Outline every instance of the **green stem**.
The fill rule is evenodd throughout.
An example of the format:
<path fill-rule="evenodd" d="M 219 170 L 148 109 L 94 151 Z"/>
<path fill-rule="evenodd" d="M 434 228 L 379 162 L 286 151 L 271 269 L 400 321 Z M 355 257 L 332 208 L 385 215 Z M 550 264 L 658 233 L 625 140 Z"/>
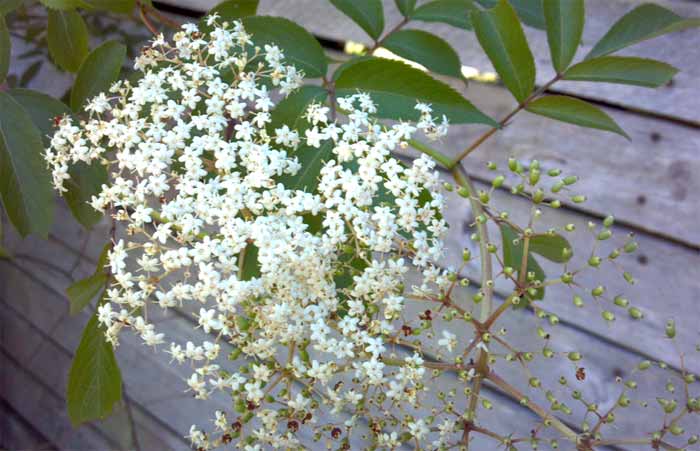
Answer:
<path fill-rule="evenodd" d="M 475 150 L 496 132 L 504 127 L 510 119 L 523 109 L 530 103 L 546 91 L 550 87 L 562 77 L 559 73 L 551 80 L 530 95 L 522 102 L 518 104 L 516 108 L 506 115 L 498 124 L 499 125 L 490 129 L 478 138 L 447 165 L 447 169 L 453 169 L 468 155 Z"/>

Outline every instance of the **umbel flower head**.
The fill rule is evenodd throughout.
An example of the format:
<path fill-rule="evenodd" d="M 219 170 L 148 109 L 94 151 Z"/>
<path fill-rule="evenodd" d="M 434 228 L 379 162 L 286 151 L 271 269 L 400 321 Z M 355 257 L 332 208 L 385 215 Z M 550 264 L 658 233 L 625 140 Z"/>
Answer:
<path fill-rule="evenodd" d="M 98 314 L 108 341 L 117 347 L 122 330 L 131 328 L 147 345 L 165 349 L 177 364 L 189 364 L 193 370 L 187 382 L 190 392 L 203 401 L 223 391 L 230 401 L 231 411 L 214 413 L 214 429 L 206 433 L 193 425 L 189 435 L 195 447 L 207 449 L 231 442 L 242 449 L 299 448 L 305 439 L 350 437 L 363 419 L 370 419 L 370 440 L 379 447 L 394 448 L 406 433 L 413 440 L 425 440 L 429 429 L 422 420 L 380 426 L 371 419 L 403 405 L 417 406 L 425 390 L 423 379 L 429 376 L 420 353 L 412 351 L 397 355 L 393 350 L 400 335 L 421 323 L 404 311 L 406 298 L 439 291 L 450 284 L 447 274 L 431 263 L 441 257 L 446 225 L 441 215 L 444 202 L 433 160 L 422 156 L 409 167 L 390 155 L 420 128 L 430 137 L 445 133 L 445 123 L 435 123 L 428 105 L 418 105 L 421 121 L 382 126 L 371 118 L 377 109 L 368 95 L 361 93 L 337 100 L 346 118 L 338 123 L 329 117 L 329 108 L 317 103 L 308 107 L 304 134 L 285 125 L 270 130 L 273 91 L 284 97 L 300 86 L 303 74 L 284 62 L 283 52 L 274 45 L 257 48 L 239 22 L 221 23 L 210 16 L 208 34 L 188 24 L 168 42 L 159 37 L 135 60 L 141 76 L 135 83 L 120 81 L 88 103 L 86 120 L 63 118 L 46 154 L 57 190 L 62 191 L 70 167 L 81 162 L 106 166 L 110 178 L 90 203 L 125 228 L 107 255 L 111 282 Z M 182 308 L 193 312 L 202 340 L 182 342 L 148 320 L 156 309 Z M 412 263 L 422 272 L 421 285 L 405 287 L 405 275 Z M 454 425 L 445 417 L 434 442 L 440 446 Z M 317 165 L 317 176 L 301 184 L 311 165 Z"/>

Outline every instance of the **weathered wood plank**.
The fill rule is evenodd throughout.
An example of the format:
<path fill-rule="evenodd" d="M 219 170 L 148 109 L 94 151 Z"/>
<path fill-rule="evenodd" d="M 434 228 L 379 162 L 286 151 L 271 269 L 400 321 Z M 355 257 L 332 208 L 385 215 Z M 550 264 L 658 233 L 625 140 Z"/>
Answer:
<path fill-rule="evenodd" d="M 13 450 L 18 450 L 29 449 L 37 451 L 52 451 L 57 450 L 56 446 L 38 431 L 33 426 L 28 420 L 18 414 L 4 399 L 0 398 L 0 439 L 0 449 Z"/>
<path fill-rule="evenodd" d="M 613 103 L 628 108 L 676 117 L 700 126 L 700 116 L 695 99 L 700 86 L 700 48 L 695 44 L 700 37 L 700 31 L 693 29 L 664 37 L 621 51 L 626 55 L 660 59 L 678 67 L 681 71 L 674 79 L 673 85 L 656 91 L 644 88 L 596 83 L 564 82 L 555 86 L 558 91 Z M 343 42 L 347 40 L 368 43 L 369 39 L 360 28 L 326 1 L 316 0 L 298 0 L 282 2 L 271 0 L 264 0 L 260 2 L 259 14 L 284 16 L 297 22 L 319 36 Z M 616 20 L 641 2 L 625 0 L 587 0 L 586 25 L 582 44 L 578 54 L 581 59 L 605 33 Z M 481 49 L 473 33 L 440 24 L 413 22 L 408 27 L 434 32 L 445 38 L 457 51 L 463 64 L 474 67 L 481 71 L 493 71 L 493 67 Z M 546 36 L 543 31 L 525 28 L 538 69 L 537 82 L 543 84 L 554 76 Z M 661 0 L 653 2 L 671 9 L 683 16 L 694 17 L 700 16 L 700 6 L 697 2 Z M 401 21 L 401 17 L 393 1 L 384 0 L 386 31 Z M 166 0 L 167 3 L 182 5 L 205 11 L 217 4 L 217 0 Z"/>
<path fill-rule="evenodd" d="M 489 180 L 494 174 L 485 167 L 488 161 L 495 161 L 502 170 L 507 170 L 507 159 L 512 156 L 522 160 L 538 159 L 545 171 L 551 168 L 560 168 L 567 173 L 578 175 L 580 180 L 574 187 L 577 193 L 585 194 L 589 199 L 586 203 L 576 207 L 600 217 L 613 214 L 621 221 L 642 230 L 684 243 L 696 248 L 700 247 L 700 230 L 697 226 L 697 213 L 700 208 L 700 199 L 692 194 L 700 190 L 700 179 L 693 174 L 700 173 L 700 160 L 697 153 L 700 148 L 700 133 L 690 128 L 629 113 L 605 110 L 614 116 L 631 137 L 630 142 L 621 137 L 554 121 L 525 112 L 518 114 L 509 125 L 495 134 L 464 160 L 463 165 L 472 174 Z M 474 84 L 468 88 L 486 112 L 501 117 L 515 105 L 509 94 L 498 87 Z M 456 156 L 479 136 L 484 129 L 480 127 L 453 126 L 445 141 L 434 146 L 448 155 Z"/>

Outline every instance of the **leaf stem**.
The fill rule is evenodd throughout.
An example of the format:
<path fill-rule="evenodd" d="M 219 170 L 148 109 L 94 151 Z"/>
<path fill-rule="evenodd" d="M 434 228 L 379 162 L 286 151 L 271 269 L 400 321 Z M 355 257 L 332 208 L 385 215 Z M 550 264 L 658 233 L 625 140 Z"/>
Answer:
<path fill-rule="evenodd" d="M 560 420 L 535 403 L 528 401 L 525 405 L 534 413 L 536 414 L 541 418 L 550 422 L 552 427 L 556 429 L 565 437 L 578 445 L 579 438 L 578 433 L 565 424 Z M 510 396 L 519 401 L 527 399 L 526 396 L 499 376 L 494 371 L 490 371 L 486 377 L 490 381 Z"/>
<path fill-rule="evenodd" d="M 542 94 L 561 78 L 562 74 L 557 74 L 556 76 L 531 94 L 522 102 L 518 104 L 516 108 L 509 113 L 499 122 L 497 127 L 493 127 L 479 137 L 453 160 L 448 164 L 447 169 L 453 169 L 467 156 L 475 150 L 497 131 L 505 126 L 514 116 Z"/>

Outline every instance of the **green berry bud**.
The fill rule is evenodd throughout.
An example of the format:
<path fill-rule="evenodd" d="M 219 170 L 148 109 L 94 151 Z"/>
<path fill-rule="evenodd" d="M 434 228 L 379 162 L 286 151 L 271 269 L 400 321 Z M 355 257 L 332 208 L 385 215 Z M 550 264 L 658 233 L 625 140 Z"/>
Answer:
<path fill-rule="evenodd" d="M 669 319 L 666 324 L 665 328 L 666 336 L 671 339 L 675 338 L 676 334 L 676 331 L 675 322 L 673 319 Z"/>
<path fill-rule="evenodd" d="M 519 164 L 517 160 L 516 159 L 511 157 L 511 158 L 508 159 L 508 167 L 511 171 L 516 172 L 518 168 Z"/>
<path fill-rule="evenodd" d="M 498 175 L 500 176 L 495 177 L 492 182 L 492 186 L 495 188 L 500 188 L 503 184 L 505 180 L 505 177 L 502 175 Z"/>
<path fill-rule="evenodd" d="M 529 379 L 529 385 L 534 388 L 538 388 L 541 386 L 541 382 L 538 378 L 534 377 L 533 377 Z"/>
<path fill-rule="evenodd" d="M 492 161 L 488 161 L 490 162 L 487 162 L 487 168 L 492 171 L 497 169 L 497 164 Z"/>
<path fill-rule="evenodd" d="M 591 291 L 592 296 L 597 297 L 598 297 L 603 295 L 605 291 L 605 287 L 599 285 L 592 290 Z"/>
<path fill-rule="evenodd" d="M 464 198 L 468 198 L 470 193 L 468 188 L 463 186 L 457 190 L 458 195 L 459 195 Z"/>
<path fill-rule="evenodd" d="M 548 175 L 551 177 L 556 177 L 560 175 L 561 174 L 561 170 L 559 169 L 551 169 L 548 171 Z"/>
<path fill-rule="evenodd" d="M 652 365 L 651 361 L 647 360 L 643 361 L 638 365 L 638 369 L 642 371 L 644 371 L 650 368 Z"/>
<path fill-rule="evenodd" d="M 611 322 L 615 320 L 615 314 L 611 312 L 606 310 L 604 311 L 603 311 L 601 315 L 604 320 L 606 321 Z"/>
<path fill-rule="evenodd" d="M 579 352 L 571 352 L 568 354 L 568 358 L 572 361 L 577 361 L 581 360 L 582 356 Z"/>
<path fill-rule="evenodd" d="M 556 193 L 560 192 L 563 187 L 564 187 L 564 183 L 562 182 L 558 182 L 556 183 L 549 189 L 553 192 L 551 193 Z"/>
<path fill-rule="evenodd" d="M 643 313 L 638 308 L 634 307 L 630 307 L 628 311 L 630 317 L 636 320 L 643 318 Z"/>
<path fill-rule="evenodd" d="M 612 231 L 606 229 L 606 230 L 601 231 L 597 236 L 597 238 L 599 241 L 603 241 L 609 239 L 612 235 Z"/>
<path fill-rule="evenodd" d="M 615 296 L 614 301 L 615 305 L 619 306 L 620 307 L 625 308 L 629 305 L 629 301 L 621 296 L 617 295 L 619 296 Z"/>
<path fill-rule="evenodd" d="M 577 182 L 578 181 L 578 177 L 576 176 L 568 176 L 563 179 L 564 184 L 568 186 L 573 184 Z"/>
<path fill-rule="evenodd" d="M 571 197 L 571 201 L 577 204 L 583 203 L 587 200 L 586 196 L 582 195 L 576 195 Z"/>
<path fill-rule="evenodd" d="M 529 175 L 529 184 L 532 186 L 536 185 L 539 182 L 540 178 L 540 173 L 539 169 L 535 169 L 531 168 Z"/>
<path fill-rule="evenodd" d="M 577 295 L 576 294 L 573 298 L 573 303 L 575 306 L 580 308 L 584 306 L 584 302 L 581 296 Z"/>
<path fill-rule="evenodd" d="M 623 249 L 626 253 L 630 253 L 634 252 L 638 249 L 638 245 L 637 242 L 633 241 L 629 241 L 624 245 Z"/>
<path fill-rule="evenodd" d="M 611 215 L 610 215 L 606 217 L 603 222 L 604 227 L 609 228 L 614 224 L 614 217 Z"/>
<path fill-rule="evenodd" d="M 454 190 L 454 186 L 450 183 L 446 182 L 443 185 L 443 189 L 446 191 L 451 192 Z"/>

